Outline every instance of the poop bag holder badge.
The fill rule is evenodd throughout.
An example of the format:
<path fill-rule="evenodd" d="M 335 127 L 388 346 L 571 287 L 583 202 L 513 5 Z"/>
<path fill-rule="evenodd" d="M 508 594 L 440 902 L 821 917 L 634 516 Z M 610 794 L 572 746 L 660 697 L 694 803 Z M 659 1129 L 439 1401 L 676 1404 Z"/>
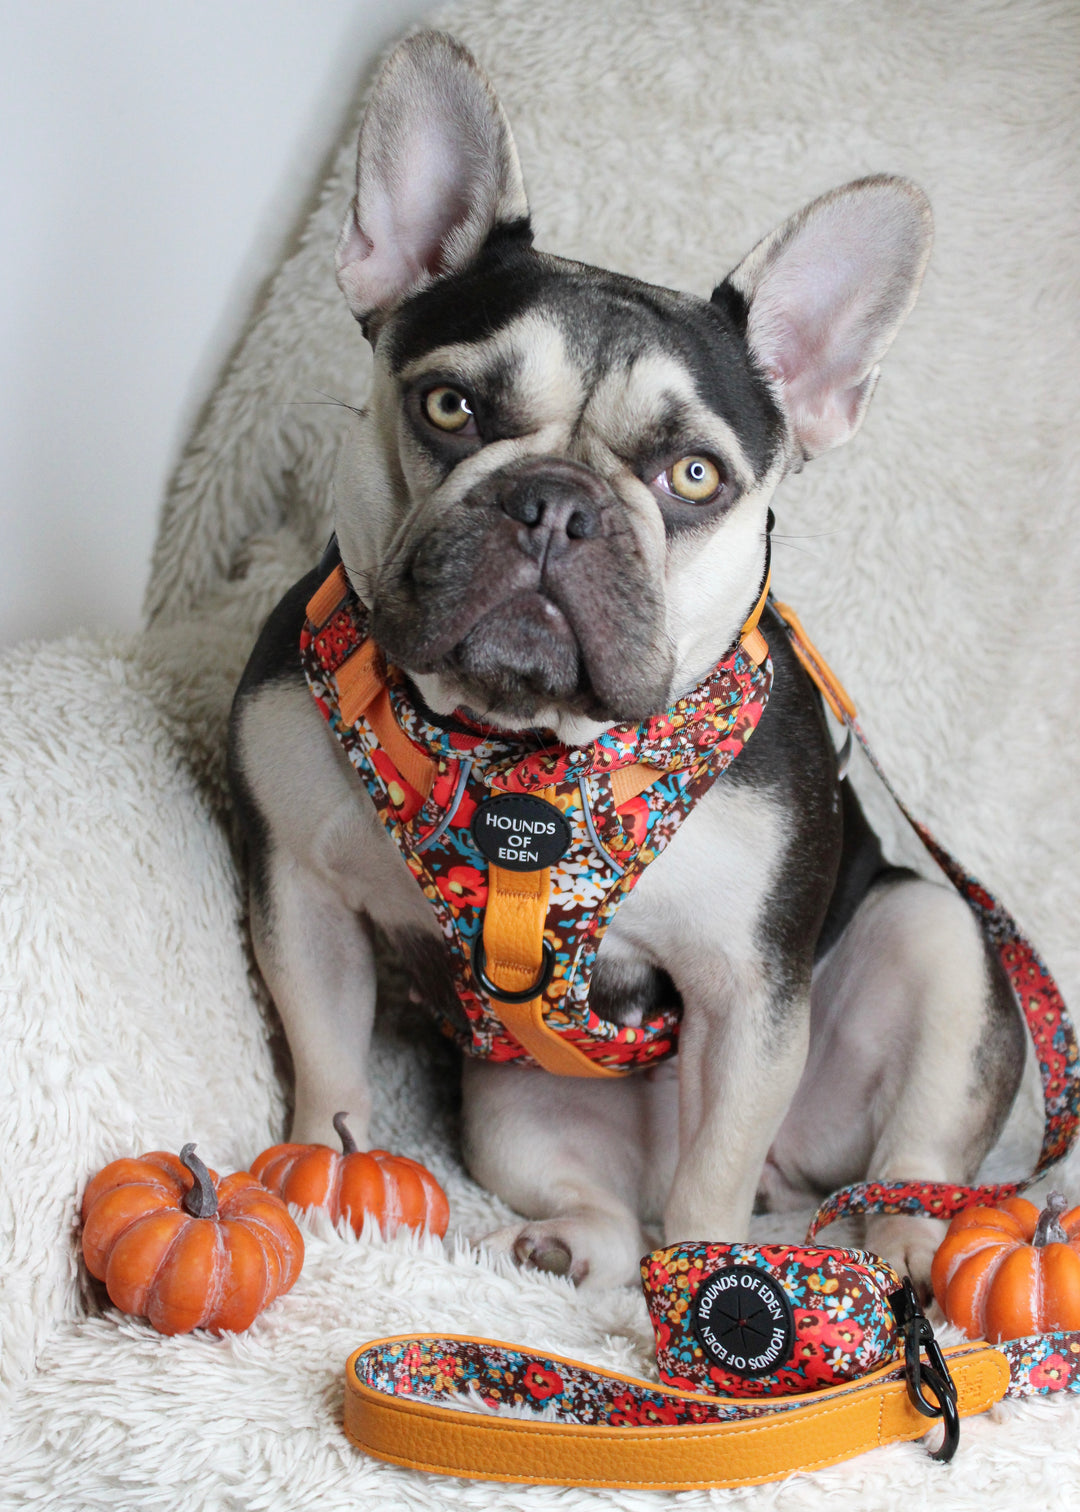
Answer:
<path fill-rule="evenodd" d="M 659 1249 L 642 1261 L 642 1280 L 654 1329 L 661 1385 L 493 1340 L 447 1334 L 379 1339 L 354 1352 L 346 1367 L 345 1432 L 358 1447 L 377 1458 L 429 1472 L 500 1481 L 678 1490 L 753 1484 L 840 1461 L 880 1445 L 924 1436 L 930 1417 L 944 1419 L 944 1436 L 933 1457 L 947 1461 L 957 1449 L 960 1417 L 984 1411 L 1005 1395 L 1011 1376 L 1004 1354 L 980 1342 L 941 1350 L 910 1286 L 877 1256 L 861 1251 L 801 1246 L 697 1243 Z"/>

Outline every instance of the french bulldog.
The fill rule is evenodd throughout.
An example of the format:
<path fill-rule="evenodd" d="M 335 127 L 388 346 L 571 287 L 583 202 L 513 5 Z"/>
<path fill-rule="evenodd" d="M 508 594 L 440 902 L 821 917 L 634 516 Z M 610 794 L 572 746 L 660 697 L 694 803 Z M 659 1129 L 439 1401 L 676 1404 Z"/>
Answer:
<path fill-rule="evenodd" d="M 916 297 L 931 245 L 931 214 L 922 190 L 899 177 L 868 177 L 823 195 L 766 236 L 704 300 L 536 250 L 515 142 L 492 87 L 468 52 L 445 34 L 425 31 L 400 44 L 380 72 L 359 136 L 356 190 L 337 247 L 337 281 L 374 354 L 373 391 L 344 448 L 333 494 L 339 556 L 377 642 L 431 720 L 452 724 L 456 714 L 581 749 L 616 722 L 645 720 L 694 688 L 735 642 L 764 582 L 770 499 L 784 475 L 854 435 L 865 415 L 884 355 Z M 597 1081 L 464 1057 L 462 1144 L 470 1172 L 522 1216 L 486 1241 L 519 1261 L 596 1287 L 631 1282 L 654 1239 L 746 1239 L 752 1211 L 800 1208 L 853 1179 L 970 1181 L 1009 1113 L 1024 1056 L 1024 1033 L 1006 978 L 966 904 L 949 888 L 888 864 L 838 763 L 824 711 L 773 613 L 760 621 L 774 664 L 774 688 L 757 733 L 620 905 L 599 950 L 588 1002 L 602 1018 L 630 1025 L 673 1003 L 681 1014 L 677 1056 L 639 1073 Z M 297 650 L 307 602 L 321 581 L 316 569 L 287 594 L 266 623 L 236 695 L 230 737 L 231 786 L 250 852 L 252 933 L 257 961 L 285 1025 L 297 1076 L 293 1138 L 331 1142 L 334 1111 L 348 1109 L 361 1146 L 373 1099 L 367 1064 L 376 990 L 373 933 L 389 939 L 425 999 L 452 992 L 445 948 L 431 909 L 306 687 Z M 923 1217 L 871 1218 L 865 1242 L 925 1288 L 941 1226 Z"/>

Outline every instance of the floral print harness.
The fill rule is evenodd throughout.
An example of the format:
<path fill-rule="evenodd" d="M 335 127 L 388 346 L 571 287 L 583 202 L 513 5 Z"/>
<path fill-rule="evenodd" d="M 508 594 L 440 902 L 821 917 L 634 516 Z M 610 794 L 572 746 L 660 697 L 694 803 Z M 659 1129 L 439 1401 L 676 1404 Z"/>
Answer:
<path fill-rule="evenodd" d="M 755 621 L 732 652 L 687 696 L 641 724 L 616 724 L 586 748 L 574 749 L 553 742 L 541 732 L 510 735 L 459 715 L 442 726 L 423 710 L 397 668 L 384 666 L 368 635 L 368 616 L 338 563 L 312 599 L 300 643 L 302 666 L 317 705 L 365 785 L 382 822 L 433 908 L 451 956 L 454 983 L 469 1032 L 446 1017 L 443 1026 L 469 1054 L 490 1060 L 534 1064 L 577 1075 L 626 1073 L 674 1054 L 678 1028 L 677 1008 L 668 1006 L 639 1025 L 619 1025 L 596 1014 L 589 1006 L 590 981 L 600 943 L 613 915 L 651 861 L 664 850 L 694 806 L 746 745 L 765 710 L 772 682 L 772 664 Z M 471 829 L 479 804 L 500 795 L 538 795 L 560 810 L 572 836 L 568 852 L 549 867 L 546 914 L 541 910 L 548 979 L 539 997 L 543 1027 L 569 1046 L 570 1056 L 549 1055 L 549 1040 L 534 1031 L 528 1049 L 507 1025 L 507 1008 L 484 991 L 477 959 L 495 873 L 504 886 L 511 880 L 481 855 Z"/>

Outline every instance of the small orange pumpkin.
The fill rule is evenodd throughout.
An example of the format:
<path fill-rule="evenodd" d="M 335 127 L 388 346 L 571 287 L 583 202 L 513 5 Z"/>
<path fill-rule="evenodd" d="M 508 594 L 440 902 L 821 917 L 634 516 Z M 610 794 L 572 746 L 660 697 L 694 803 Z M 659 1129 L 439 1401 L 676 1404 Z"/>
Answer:
<path fill-rule="evenodd" d="M 1008 1198 L 995 1207 L 973 1206 L 954 1218 L 932 1264 L 932 1282 L 935 1296 L 950 1322 L 963 1330 L 969 1338 L 984 1338 L 993 1343 L 1039 1333 L 1080 1328 L 1080 1206 L 1065 1213 L 1066 1198 L 1052 1191 L 1042 1212 L 1024 1198 Z"/>
<path fill-rule="evenodd" d="M 245 1330 L 262 1310 L 291 1287 L 303 1266 L 303 1239 L 285 1205 L 245 1171 L 220 1179 L 194 1154 L 195 1144 L 186 1144 L 178 1157 L 161 1151 L 110 1163 L 88 1183 L 82 1205 L 84 1258 L 91 1275 L 105 1283 L 111 1301 L 124 1312 L 146 1316 L 157 1332 L 171 1336 L 201 1327 L 216 1333 Z"/>
<path fill-rule="evenodd" d="M 378 1150 L 359 1152 L 345 1122 L 348 1113 L 338 1112 L 332 1120 L 343 1146 L 340 1154 L 325 1145 L 280 1144 L 263 1151 L 252 1164 L 252 1174 L 285 1201 L 304 1207 L 324 1207 L 335 1222 L 345 1216 L 356 1233 L 361 1232 L 366 1214 L 374 1217 L 387 1236 L 401 1226 L 426 1228 L 442 1238 L 448 1225 L 449 1209 L 445 1193 L 428 1170 L 416 1160 Z"/>

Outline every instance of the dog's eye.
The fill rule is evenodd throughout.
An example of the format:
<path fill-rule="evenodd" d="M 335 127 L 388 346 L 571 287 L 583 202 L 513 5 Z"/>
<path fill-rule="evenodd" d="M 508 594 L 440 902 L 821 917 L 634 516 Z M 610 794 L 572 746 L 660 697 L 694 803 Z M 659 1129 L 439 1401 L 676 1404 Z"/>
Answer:
<path fill-rule="evenodd" d="M 681 458 L 656 480 L 668 493 L 684 501 L 699 504 L 711 502 L 723 486 L 724 478 L 718 466 L 709 458 L 703 455 L 693 454 Z"/>
<path fill-rule="evenodd" d="M 465 396 L 450 386 L 442 385 L 428 391 L 423 397 L 423 409 L 428 420 L 439 429 L 447 432 L 460 433 L 473 421 L 473 412 Z"/>

